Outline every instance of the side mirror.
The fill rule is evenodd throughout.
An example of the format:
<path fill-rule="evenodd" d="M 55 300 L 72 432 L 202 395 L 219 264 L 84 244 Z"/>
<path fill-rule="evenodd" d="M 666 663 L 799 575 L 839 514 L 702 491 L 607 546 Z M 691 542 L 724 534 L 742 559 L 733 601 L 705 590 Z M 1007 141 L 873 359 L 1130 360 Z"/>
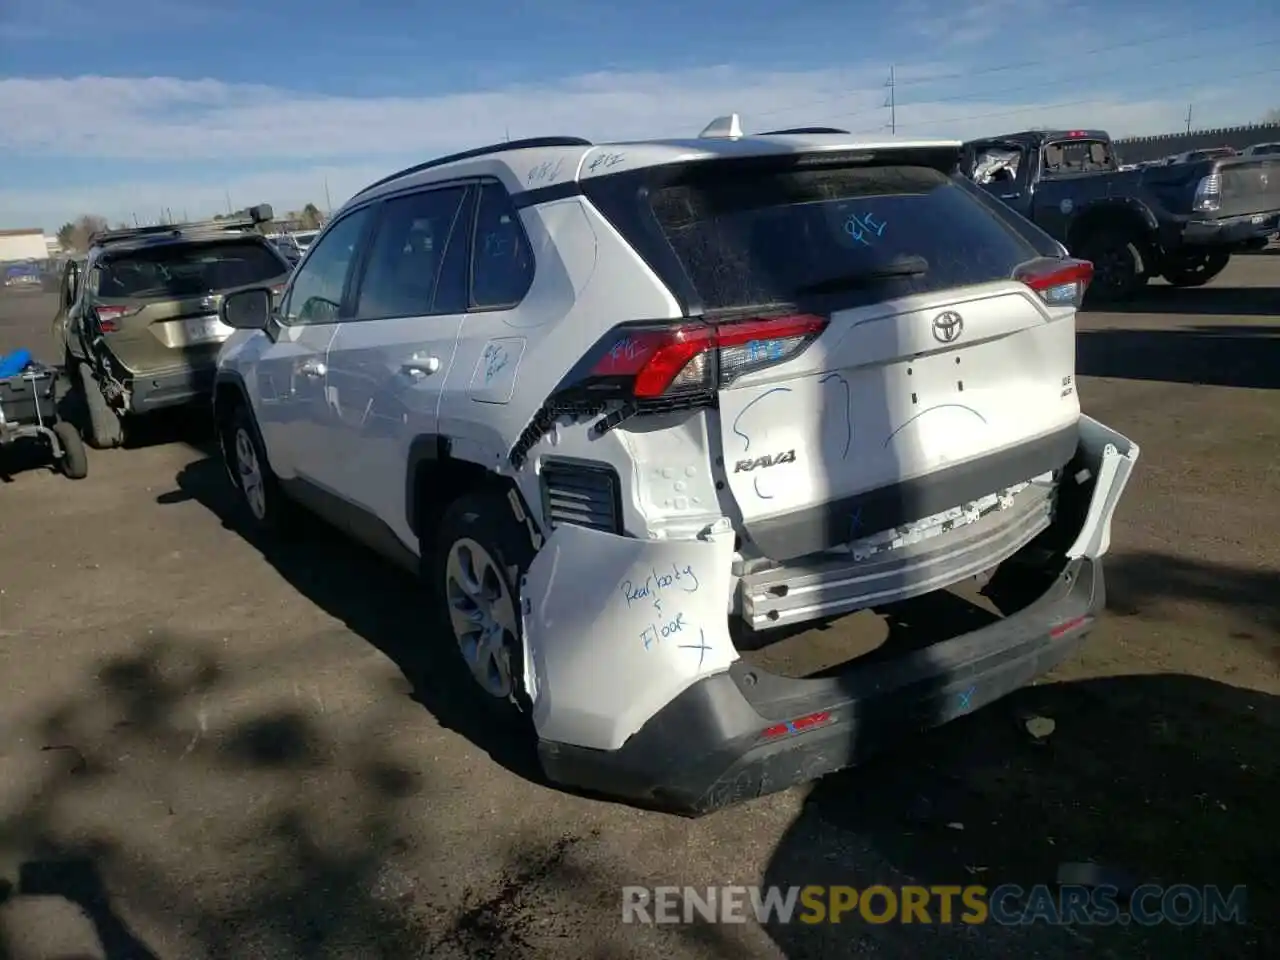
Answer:
<path fill-rule="evenodd" d="M 266 328 L 272 311 L 274 294 L 271 288 L 263 286 L 243 289 L 225 295 L 219 307 L 219 316 L 222 323 L 234 329 L 243 329 L 258 330 Z"/>

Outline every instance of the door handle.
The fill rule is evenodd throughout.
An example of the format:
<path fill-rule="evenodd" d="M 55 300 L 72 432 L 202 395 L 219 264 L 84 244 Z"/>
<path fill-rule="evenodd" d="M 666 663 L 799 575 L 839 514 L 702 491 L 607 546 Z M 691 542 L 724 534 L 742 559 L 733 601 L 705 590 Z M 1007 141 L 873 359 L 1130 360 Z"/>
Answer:
<path fill-rule="evenodd" d="M 301 365 L 299 369 L 300 373 L 309 378 L 315 379 L 325 376 L 327 372 L 327 368 L 326 364 L 318 360 L 308 360 Z"/>
<path fill-rule="evenodd" d="M 401 371 L 416 379 L 420 379 L 438 371 L 441 365 L 439 358 L 433 356 L 415 355 L 402 365 Z"/>

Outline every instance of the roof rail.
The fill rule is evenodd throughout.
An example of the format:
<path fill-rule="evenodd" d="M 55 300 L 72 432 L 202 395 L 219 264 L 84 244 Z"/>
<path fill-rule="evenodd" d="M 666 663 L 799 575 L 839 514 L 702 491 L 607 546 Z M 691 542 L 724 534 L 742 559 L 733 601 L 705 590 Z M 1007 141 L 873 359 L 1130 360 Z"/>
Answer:
<path fill-rule="evenodd" d="M 352 198 L 361 196 L 382 185 L 412 174 L 451 163 L 512 150 L 560 147 L 590 147 L 594 145 L 591 141 L 579 137 L 561 136 L 548 136 L 501 142 L 444 156 L 409 167 L 376 181 L 354 194 Z"/>
<path fill-rule="evenodd" d="M 255 228 L 261 223 L 270 221 L 274 215 L 269 204 L 261 204 L 248 209 L 248 217 L 226 218 L 175 224 L 164 224 L 95 232 L 88 240 L 91 246 L 148 236 L 184 236 L 222 233 Z"/>
<path fill-rule="evenodd" d="M 838 128 L 819 126 L 801 127 L 767 131 L 756 135 L 763 136 L 786 135 L 804 135 L 833 134 L 848 135 L 850 131 Z"/>

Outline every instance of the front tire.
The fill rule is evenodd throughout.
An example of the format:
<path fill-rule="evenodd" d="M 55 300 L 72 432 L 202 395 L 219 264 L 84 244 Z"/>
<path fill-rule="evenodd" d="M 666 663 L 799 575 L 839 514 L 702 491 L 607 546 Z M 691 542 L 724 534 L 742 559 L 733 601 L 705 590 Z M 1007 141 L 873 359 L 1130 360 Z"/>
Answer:
<path fill-rule="evenodd" d="M 1136 237 L 1123 233 L 1099 232 L 1087 238 L 1077 255 L 1094 263 L 1094 278 L 1088 289 L 1088 298 L 1095 303 L 1118 303 L 1129 299 L 1146 285 L 1147 278 L 1143 271 L 1142 254 L 1139 241 Z"/>
<path fill-rule="evenodd" d="M 509 503 L 499 494 L 484 492 L 465 495 L 447 507 L 436 534 L 434 556 L 429 570 L 430 586 L 443 607 L 444 617 L 462 666 L 470 673 L 475 698 L 489 713 L 514 722 L 529 708 L 522 678 L 524 665 L 519 586 L 534 553 L 526 530 L 515 521 Z"/>
<path fill-rule="evenodd" d="M 279 481 L 271 470 L 264 445 L 250 412 L 243 404 L 237 404 L 223 423 L 219 424 L 219 441 L 226 470 L 242 515 L 251 528 L 259 532 L 282 535 L 290 530 L 294 519 L 292 505 L 280 489 Z"/>

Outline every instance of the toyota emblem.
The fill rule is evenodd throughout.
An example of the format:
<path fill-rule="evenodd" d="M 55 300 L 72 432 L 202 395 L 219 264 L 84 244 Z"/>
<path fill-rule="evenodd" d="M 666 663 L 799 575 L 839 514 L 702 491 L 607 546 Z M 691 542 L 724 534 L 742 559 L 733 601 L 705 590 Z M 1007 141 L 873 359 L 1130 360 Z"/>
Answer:
<path fill-rule="evenodd" d="M 958 339 L 963 331 L 964 322 L 962 317 L 957 312 L 947 311 L 936 316 L 932 322 L 933 336 L 941 343 L 951 343 Z"/>

